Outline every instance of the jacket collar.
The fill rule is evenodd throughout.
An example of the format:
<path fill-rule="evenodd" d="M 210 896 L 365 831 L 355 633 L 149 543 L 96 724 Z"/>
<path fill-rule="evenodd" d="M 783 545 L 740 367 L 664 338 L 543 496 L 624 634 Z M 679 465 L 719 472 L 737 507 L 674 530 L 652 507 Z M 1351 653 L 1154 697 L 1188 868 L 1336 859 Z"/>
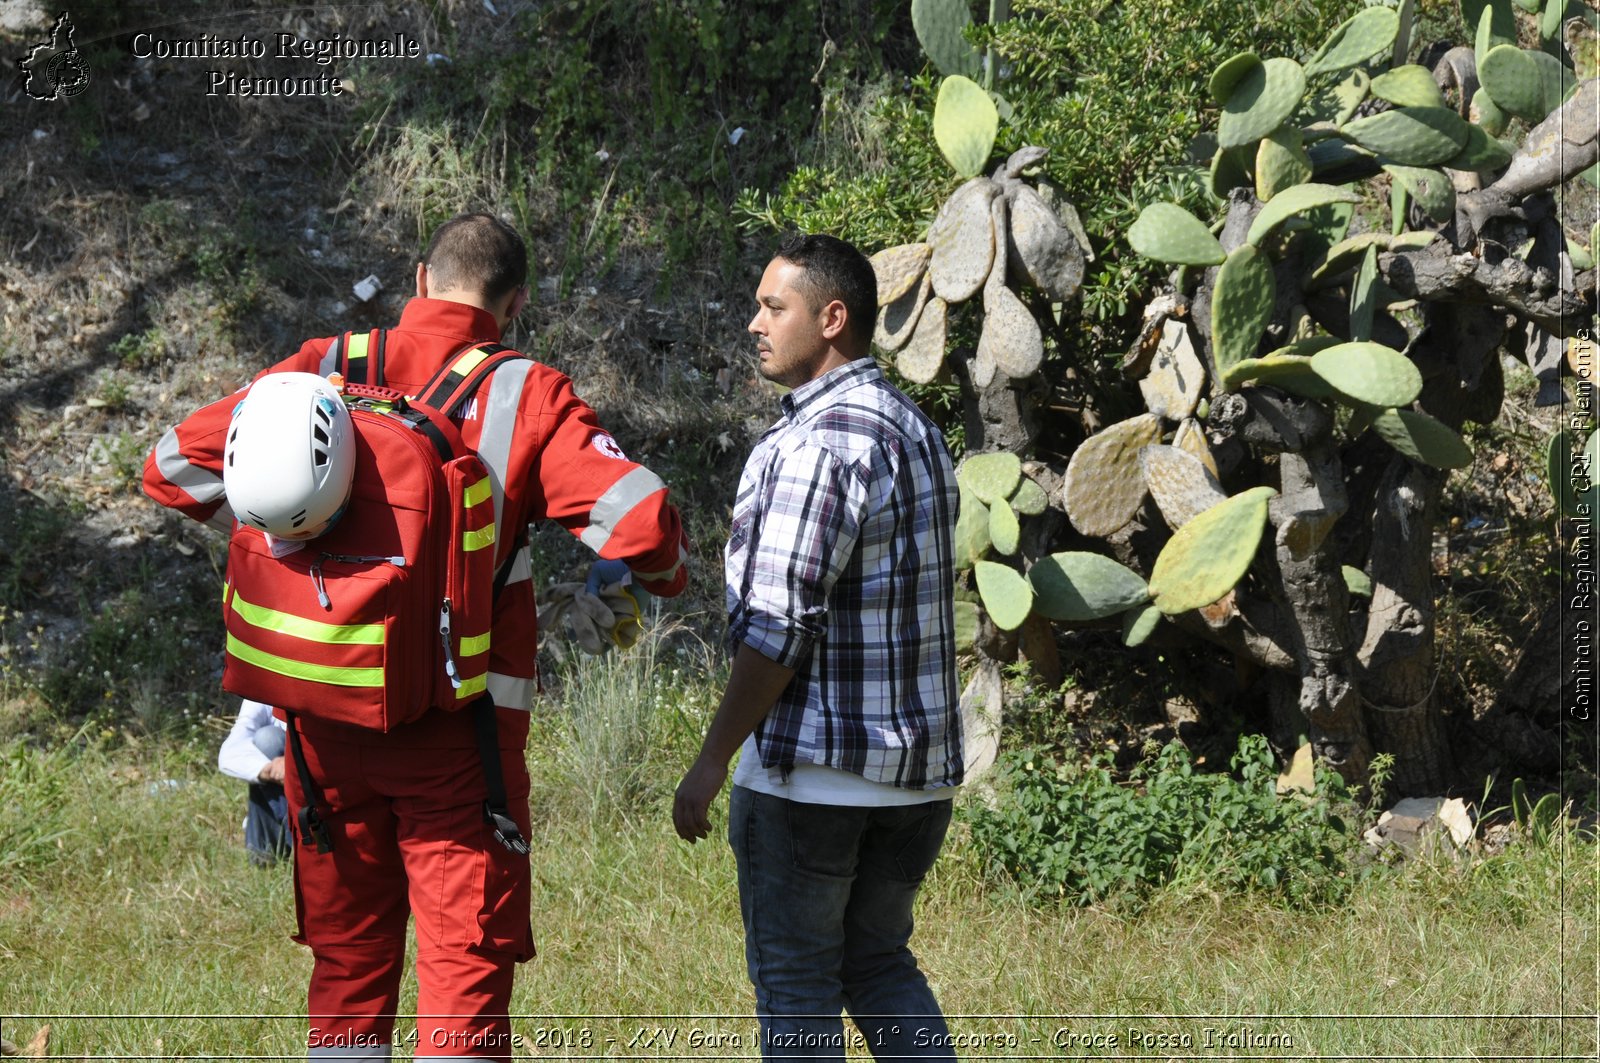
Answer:
<path fill-rule="evenodd" d="M 796 388 L 781 397 L 780 404 L 785 416 L 791 420 L 799 420 L 810 410 L 827 402 L 831 396 L 859 385 L 882 379 L 882 371 L 871 356 L 863 356 L 836 368 L 823 375 Z"/>

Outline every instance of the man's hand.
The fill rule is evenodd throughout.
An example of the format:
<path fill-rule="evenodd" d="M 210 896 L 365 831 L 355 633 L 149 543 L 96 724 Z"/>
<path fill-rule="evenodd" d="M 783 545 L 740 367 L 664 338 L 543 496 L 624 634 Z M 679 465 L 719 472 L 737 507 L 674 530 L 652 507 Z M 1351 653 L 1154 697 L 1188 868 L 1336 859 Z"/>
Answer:
<path fill-rule="evenodd" d="M 282 784 L 285 780 L 285 757 L 280 755 L 266 763 L 258 774 L 259 781 Z"/>
<path fill-rule="evenodd" d="M 692 844 L 710 833 L 709 810 L 727 780 L 727 764 L 702 756 L 697 758 L 678 786 L 675 796 L 673 810 L 674 827 L 679 837 Z"/>
<path fill-rule="evenodd" d="M 623 582 L 630 577 L 631 571 L 625 561 L 598 559 L 592 563 L 587 576 L 585 588 L 590 594 L 598 595 L 602 589 Z"/>

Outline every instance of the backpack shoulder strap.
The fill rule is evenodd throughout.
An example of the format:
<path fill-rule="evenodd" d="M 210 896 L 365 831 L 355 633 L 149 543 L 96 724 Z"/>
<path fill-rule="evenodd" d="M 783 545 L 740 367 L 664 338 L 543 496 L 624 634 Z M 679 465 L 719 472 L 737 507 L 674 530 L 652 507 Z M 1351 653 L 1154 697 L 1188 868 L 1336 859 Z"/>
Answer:
<path fill-rule="evenodd" d="M 416 401 L 441 411 L 447 416 L 455 416 L 465 403 L 497 368 L 512 361 L 526 359 L 526 355 L 497 343 L 486 342 L 471 345 L 447 361 L 419 392 Z"/>
<path fill-rule="evenodd" d="M 345 334 L 340 343 L 340 371 L 348 383 L 384 386 L 384 355 L 386 344 L 386 329 L 376 329 L 364 334 L 351 332 Z"/>

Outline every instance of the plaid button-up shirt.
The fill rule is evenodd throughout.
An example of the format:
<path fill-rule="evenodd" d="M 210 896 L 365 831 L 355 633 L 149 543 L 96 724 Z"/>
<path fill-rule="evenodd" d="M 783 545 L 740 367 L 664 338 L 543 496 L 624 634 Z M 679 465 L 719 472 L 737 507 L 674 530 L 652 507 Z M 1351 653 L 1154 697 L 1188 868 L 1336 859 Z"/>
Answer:
<path fill-rule="evenodd" d="M 797 673 L 754 735 L 763 767 L 787 770 L 798 763 L 826 765 L 894 786 L 922 790 L 959 785 L 963 770 L 953 619 L 953 535 L 958 503 L 954 473 L 941 433 L 909 399 L 887 382 L 871 358 L 844 365 L 782 397 L 783 416 L 757 443 L 742 472 L 725 560 L 730 653 L 744 643 Z"/>

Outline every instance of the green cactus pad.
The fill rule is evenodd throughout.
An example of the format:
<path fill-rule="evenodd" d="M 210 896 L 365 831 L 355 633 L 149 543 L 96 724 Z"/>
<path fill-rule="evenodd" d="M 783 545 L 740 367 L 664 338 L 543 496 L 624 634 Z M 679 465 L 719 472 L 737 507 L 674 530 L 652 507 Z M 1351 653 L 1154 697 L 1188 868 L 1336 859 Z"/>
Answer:
<path fill-rule="evenodd" d="M 1254 355 L 1267 325 L 1271 319 L 1275 296 L 1275 284 L 1270 263 L 1254 246 L 1248 244 L 1235 250 L 1224 263 L 1218 273 L 1211 308 L 1212 352 L 1217 371 L 1222 374 L 1234 363 Z"/>
<path fill-rule="evenodd" d="M 1218 127 L 1218 141 L 1221 148 L 1240 147 L 1251 143 L 1270 133 L 1287 120 L 1298 107 L 1305 88 L 1305 74 L 1300 65 L 1292 59 L 1276 57 L 1246 71 L 1234 88 L 1223 108 Z"/>
<path fill-rule="evenodd" d="M 1351 341 L 1367 341 L 1371 339 L 1378 299 L 1377 247 L 1373 246 L 1366 250 L 1361 264 L 1352 281 L 1350 291 L 1350 316 L 1349 331 Z"/>
<path fill-rule="evenodd" d="M 877 283 L 877 296 L 880 305 L 888 305 L 919 286 L 933 249 L 927 243 L 911 243 L 888 248 L 875 253 L 870 259 Z"/>
<path fill-rule="evenodd" d="M 978 561 L 975 566 L 976 582 L 986 610 L 996 627 L 1004 631 L 1015 631 L 1025 622 L 1032 611 L 1034 592 L 1027 579 L 1010 567 L 989 561 Z"/>
<path fill-rule="evenodd" d="M 1017 490 L 1022 479 L 1021 462 L 1017 454 L 1007 451 L 997 451 L 971 455 L 963 462 L 958 472 L 958 481 L 980 501 L 988 505 L 1007 499 Z"/>
<path fill-rule="evenodd" d="M 1544 8 L 1541 14 L 1539 29 L 1541 39 L 1545 41 L 1555 41 L 1561 33 L 1564 14 L 1568 6 L 1565 0 L 1544 0 Z"/>
<path fill-rule="evenodd" d="M 1184 320 L 1172 316 L 1164 322 L 1161 337 L 1147 373 L 1138 383 L 1148 411 L 1169 420 L 1180 421 L 1193 414 L 1203 393 L 1206 377 L 1205 369 L 1194 349 L 1194 344 Z"/>
<path fill-rule="evenodd" d="M 1516 15 L 1509 0 L 1462 0 L 1461 8 L 1466 28 L 1473 34 L 1475 41 L 1475 60 L 1480 66 L 1487 52 L 1499 44 L 1515 43 L 1518 38 Z"/>
<path fill-rule="evenodd" d="M 1499 108 L 1508 113 L 1535 122 L 1542 120 L 1548 112 L 1540 69 L 1533 58 L 1535 54 L 1511 44 L 1499 44 L 1492 48 L 1481 59 L 1478 70 L 1482 88 Z"/>
<path fill-rule="evenodd" d="M 1380 251 L 1389 249 L 1392 238 L 1389 234 L 1378 232 L 1366 232 L 1349 237 L 1334 245 L 1308 275 L 1306 285 L 1307 290 L 1319 289 L 1335 282 L 1347 272 L 1360 263 L 1369 247 L 1377 247 Z"/>
<path fill-rule="evenodd" d="M 1404 186 L 1412 199 L 1430 219 L 1436 222 L 1447 222 L 1454 216 L 1455 198 L 1454 184 L 1440 169 L 1399 166 L 1395 164 L 1385 164 L 1383 168 L 1397 181 Z"/>
<path fill-rule="evenodd" d="M 1320 84 L 1309 92 L 1302 104 L 1300 113 L 1303 121 L 1310 123 L 1327 122 L 1336 127 L 1343 126 L 1370 94 L 1371 79 L 1367 73 L 1359 68 L 1347 72 L 1339 81 Z"/>
<path fill-rule="evenodd" d="M 1041 363 L 1043 355 L 1042 335 L 1038 321 L 1011 289 L 1003 284 L 990 283 L 984 287 L 984 304 L 985 314 L 979 346 L 986 346 L 999 371 L 1014 379 L 1024 379 L 1034 374 Z"/>
<path fill-rule="evenodd" d="M 1510 117 L 1493 99 L 1486 90 L 1480 87 L 1473 94 L 1469 108 L 1469 115 L 1472 124 L 1480 128 L 1489 138 L 1497 138 L 1504 133 L 1510 122 Z M 1469 140 L 1468 148 L 1472 147 Z"/>
<path fill-rule="evenodd" d="M 1184 208 L 1171 203 L 1159 202 L 1146 206 L 1128 231 L 1128 241 L 1135 251 L 1146 257 L 1171 264 L 1204 266 L 1221 264 L 1227 257 L 1220 243 L 1211 233 L 1205 224 Z"/>
<path fill-rule="evenodd" d="M 1557 109 L 1576 91 L 1578 83 L 1575 74 L 1555 56 L 1543 51 L 1529 51 L 1529 55 L 1539 72 L 1541 85 L 1542 105 L 1546 117 Z"/>
<path fill-rule="evenodd" d="M 1344 564 L 1341 568 L 1341 574 L 1348 590 L 1353 595 L 1370 598 L 1373 592 L 1373 584 L 1369 576 L 1363 570 Z"/>
<path fill-rule="evenodd" d="M 1225 104 L 1241 80 L 1249 73 L 1263 64 L 1259 56 L 1252 52 L 1245 51 L 1234 55 L 1218 66 L 1211 76 L 1208 85 L 1211 96 L 1218 105 Z"/>
<path fill-rule="evenodd" d="M 1397 67 L 1374 78 L 1371 83 L 1371 94 L 1398 106 L 1421 107 L 1446 107 L 1446 101 L 1431 73 L 1420 65 L 1409 64 Z"/>
<path fill-rule="evenodd" d="M 1371 427 L 1385 442 L 1405 456 L 1422 463 L 1441 469 L 1459 469 L 1471 464 L 1473 456 L 1471 450 L 1459 434 L 1433 417 L 1409 410 L 1387 409 L 1375 417 Z"/>
<path fill-rule="evenodd" d="M 1581 453 L 1574 453 L 1575 436 L 1570 429 L 1563 428 L 1554 434 L 1546 447 L 1547 481 L 1556 503 L 1558 514 L 1568 517 L 1593 517 L 1600 512 L 1600 431 L 1592 431 Z"/>
<path fill-rule="evenodd" d="M 952 304 L 963 302 L 977 293 L 989 275 L 994 261 L 995 242 L 990 206 L 992 200 L 1001 193 L 999 186 L 987 178 L 974 178 L 961 186 L 942 205 L 929 230 L 928 242 L 933 248 L 928 268 L 934 294 Z"/>
<path fill-rule="evenodd" d="M 1142 608 L 1132 609 L 1124 614 L 1122 637 L 1124 645 L 1130 648 L 1143 644 L 1155 631 L 1163 615 L 1155 605 L 1149 605 Z"/>
<path fill-rule="evenodd" d="M 1312 356 L 1312 368 L 1340 394 L 1352 401 L 1375 407 L 1395 407 L 1409 405 L 1421 392 L 1422 380 L 1417 367 L 1399 351 L 1367 340 L 1339 344 Z"/>
<path fill-rule="evenodd" d="M 1131 521 L 1143 502 L 1146 492 L 1138 457 L 1141 448 L 1160 441 L 1161 420 L 1153 414 L 1143 414 L 1109 426 L 1089 438 L 1075 450 L 1066 470 L 1063 491 L 1065 508 L 1072 525 L 1082 534 L 1095 537 L 1110 536 Z"/>
<path fill-rule="evenodd" d="M 1020 526 L 1017 515 L 1007 501 L 1002 499 L 997 501 L 990 507 L 990 537 L 994 549 L 999 555 L 1008 556 L 1015 555 L 1020 546 Z"/>
<path fill-rule="evenodd" d="M 990 521 L 988 508 L 964 486 L 959 488 L 959 505 L 954 542 L 954 558 L 956 567 L 963 570 L 971 567 L 989 552 L 992 545 L 989 530 Z"/>
<path fill-rule="evenodd" d="M 1338 138 L 1329 138 L 1314 143 L 1307 148 L 1308 157 L 1312 163 L 1314 176 L 1321 176 L 1334 172 L 1355 168 L 1374 158 L 1375 153 Z"/>
<path fill-rule="evenodd" d="M 1311 356 L 1304 354 L 1286 354 L 1274 352 L 1266 357 L 1246 359 L 1234 365 L 1224 377 L 1224 386 L 1231 391 L 1247 383 L 1272 386 L 1296 395 L 1316 399 L 1327 398 L 1333 394 L 1333 388 L 1315 372 L 1311 365 Z"/>
<path fill-rule="evenodd" d="M 1085 265 L 1084 254 L 1075 237 L 1034 189 L 1021 184 L 1009 192 L 1009 230 L 1010 236 L 1008 269 L 1018 280 L 1027 282 L 1056 301 L 1066 302 L 1075 297 L 1083 280 Z"/>
<path fill-rule="evenodd" d="M 1361 146 L 1402 165 L 1427 166 L 1441 163 L 1457 154 L 1467 141 L 1467 123 L 1449 109 L 1435 107 L 1404 107 L 1349 122 L 1341 131 L 1343 135 Z"/>
<path fill-rule="evenodd" d="M 885 351 L 891 353 L 900 350 L 910 340 L 931 291 L 931 278 L 925 271 L 917 288 L 882 306 L 879 313 L 872 342 Z"/>
<path fill-rule="evenodd" d="M 1221 199 L 1226 199 L 1229 191 L 1234 188 L 1248 186 L 1253 182 L 1244 159 L 1250 149 L 1246 148 L 1219 149 L 1214 153 L 1209 172 L 1209 182 L 1212 193 Z"/>
<path fill-rule="evenodd" d="M 1428 246 L 1440 237 L 1440 233 L 1429 230 L 1418 230 L 1401 233 L 1391 237 L 1389 245 L 1390 250 L 1397 253 L 1420 250 Z"/>
<path fill-rule="evenodd" d="M 1174 434 L 1173 445 L 1199 460 L 1214 476 L 1218 474 L 1217 464 L 1198 421 L 1194 418 L 1188 418 L 1181 422 Z"/>
<path fill-rule="evenodd" d="M 967 0 L 912 0 L 911 13 L 914 30 L 924 51 L 944 75 L 960 75 L 975 79 L 981 74 L 982 57 L 966 39 L 963 31 L 973 23 Z"/>
<path fill-rule="evenodd" d="M 947 341 L 947 306 L 944 300 L 934 296 L 925 303 L 910 340 L 898 354 L 895 366 L 906 379 L 919 384 L 927 384 L 936 379 L 943 365 Z"/>
<path fill-rule="evenodd" d="M 1399 32 L 1399 17 L 1394 10 L 1382 7 L 1371 7 L 1361 11 L 1335 29 L 1328 39 L 1306 65 L 1306 76 L 1311 77 L 1356 66 L 1392 46 Z"/>
<path fill-rule="evenodd" d="M 1264 206 L 1251 224 L 1247 237 L 1248 244 L 1258 246 L 1273 229 L 1289 218 L 1321 206 L 1337 203 L 1359 203 L 1360 195 L 1346 188 L 1333 185 L 1312 183 L 1296 185 L 1283 191 Z"/>
<path fill-rule="evenodd" d="M 1513 153 L 1505 144 L 1491 136 L 1483 127 L 1469 123 L 1467 143 L 1457 155 L 1443 164 L 1448 168 L 1461 171 L 1480 173 L 1499 170 L 1509 165 Z"/>
<path fill-rule="evenodd" d="M 1020 481 L 1016 490 L 1009 500 L 1012 507 L 1019 515 L 1040 515 L 1048 508 L 1048 497 L 1042 487 L 1034 480 L 1025 476 Z"/>
<path fill-rule="evenodd" d="M 1301 130 L 1286 125 L 1261 139 L 1257 152 L 1255 169 L 1257 197 L 1266 202 L 1285 189 L 1308 182 L 1312 175 L 1312 165 L 1304 148 Z"/>
<path fill-rule="evenodd" d="M 954 604 L 954 636 L 957 651 L 961 653 L 971 652 L 975 645 L 979 628 L 979 608 L 975 603 L 957 600 Z"/>
<path fill-rule="evenodd" d="M 1148 603 L 1149 595 L 1144 578 L 1117 562 L 1098 553 L 1075 551 L 1056 553 L 1041 559 L 1029 570 L 1028 577 L 1035 594 L 1035 606 L 1042 615 L 1054 620 L 1080 622 L 1102 619 Z"/>
<path fill-rule="evenodd" d="M 1152 445 L 1141 451 L 1141 466 L 1149 492 L 1169 527 L 1176 530 L 1212 506 L 1226 499 L 1227 495 L 1217 479 L 1199 459 L 1175 446 L 1167 445 Z"/>
<path fill-rule="evenodd" d="M 950 75 L 942 82 L 935 106 L 933 124 L 934 139 L 946 159 L 957 173 L 966 177 L 973 177 L 983 170 L 993 149 L 998 129 L 999 117 L 995 103 L 977 83 L 962 75 Z"/>
<path fill-rule="evenodd" d="M 1205 511 L 1179 529 L 1157 557 L 1148 587 L 1156 605 L 1165 615 L 1173 615 L 1212 604 L 1234 588 L 1250 566 L 1266 525 L 1269 500 L 1277 493 L 1270 487 L 1255 487 L 1230 498 Z"/>

